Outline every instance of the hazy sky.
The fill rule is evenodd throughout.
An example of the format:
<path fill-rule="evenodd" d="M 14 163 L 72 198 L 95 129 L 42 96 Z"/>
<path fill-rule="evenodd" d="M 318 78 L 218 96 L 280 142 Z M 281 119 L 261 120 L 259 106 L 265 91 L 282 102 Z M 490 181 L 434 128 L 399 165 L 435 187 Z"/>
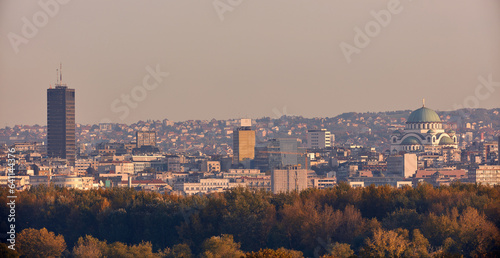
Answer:
<path fill-rule="evenodd" d="M 36 1 L 0 0 L 0 126 L 19 124 L 46 124 L 46 89 L 56 83 L 56 68 L 63 62 L 63 82 L 76 90 L 76 123 L 96 123 L 100 121 L 131 123 L 139 120 L 167 118 L 171 120 L 277 117 L 283 113 L 308 117 L 331 117 L 344 112 L 382 111 L 419 108 L 424 97 L 428 107 L 438 110 L 453 110 L 458 104 L 488 108 L 500 107 L 500 86 L 478 87 L 481 75 L 486 81 L 500 82 L 500 0 L 450 0 L 398 1 L 324 0 L 191 0 L 121 1 L 75 0 L 54 6 L 55 0 L 40 0 L 51 4 L 45 8 Z"/>

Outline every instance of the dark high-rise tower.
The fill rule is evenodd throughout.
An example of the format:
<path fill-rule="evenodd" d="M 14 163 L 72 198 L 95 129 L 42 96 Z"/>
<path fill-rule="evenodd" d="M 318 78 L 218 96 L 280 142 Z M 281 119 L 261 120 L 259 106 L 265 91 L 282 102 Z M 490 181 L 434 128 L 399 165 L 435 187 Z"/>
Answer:
<path fill-rule="evenodd" d="M 47 152 L 49 157 L 59 157 L 67 160 L 68 165 L 74 165 L 75 163 L 76 148 L 75 133 L 75 89 L 70 89 L 64 84 L 62 84 L 62 76 L 61 74 L 55 88 L 49 88 L 47 91 Z"/>

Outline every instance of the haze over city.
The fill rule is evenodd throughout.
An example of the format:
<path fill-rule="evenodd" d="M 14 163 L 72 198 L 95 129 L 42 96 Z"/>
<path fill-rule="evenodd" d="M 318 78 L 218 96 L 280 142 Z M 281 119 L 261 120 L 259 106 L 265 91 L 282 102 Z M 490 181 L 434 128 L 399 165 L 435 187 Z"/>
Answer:
<path fill-rule="evenodd" d="M 480 77 L 500 82 L 500 2 L 495 0 L 479 1 L 397 1 L 351 1 L 257 1 L 238 1 L 232 6 L 216 5 L 217 1 L 152 1 L 147 3 L 128 1 L 70 1 L 48 11 L 37 1 L 0 1 L 0 109 L 5 110 L 0 118 L 0 125 L 31 124 L 46 125 L 46 89 L 56 84 L 56 71 L 63 62 L 63 82 L 76 90 L 76 122 L 86 124 L 108 121 L 119 123 L 133 123 L 139 120 L 167 118 L 176 121 L 195 119 L 215 119 L 274 117 L 278 114 L 290 114 L 308 117 L 332 117 L 344 112 L 413 110 L 421 105 L 421 99 L 425 98 L 429 107 L 438 110 L 453 110 L 470 96 L 474 96 Z M 112 104 L 117 101 L 115 108 L 123 106 L 122 95 L 130 95 L 156 67 L 165 74 L 155 89 L 145 91 L 146 95 L 126 116 L 124 111 L 113 111 Z M 354 47 L 358 28 L 366 34 L 365 25 L 378 21 L 373 14 L 393 10 L 366 45 L 347 56 L 341 47 L 342 41 Z M 498 108 L 499 93 L 498 88 L 486 98 L 480 99 L 475 107 Z M 27 20 L 37 28 L 28 36 L 22 33 Z M 159 82 L 152 77 L 149 83 Z M 46 22 L 40 12 L 46 13 Z"/>
<path fill-rule="evenodd" d="M 0 201 L 0 257 L 152 257 L 157 258 L 288 257 L 293 258 L 376 257 L 500 257 L 500 1 L 362 0 L 156 0 L 142 1 L 0 0 Z"/>

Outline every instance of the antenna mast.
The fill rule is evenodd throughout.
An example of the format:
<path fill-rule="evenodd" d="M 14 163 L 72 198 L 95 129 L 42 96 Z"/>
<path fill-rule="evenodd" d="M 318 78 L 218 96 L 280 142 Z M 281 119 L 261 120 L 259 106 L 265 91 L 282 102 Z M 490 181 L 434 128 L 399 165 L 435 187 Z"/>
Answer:
<path fill-rule="evenodd" d="M 60 82 L 62 85 L 62 63 L 60 63 Z"/>

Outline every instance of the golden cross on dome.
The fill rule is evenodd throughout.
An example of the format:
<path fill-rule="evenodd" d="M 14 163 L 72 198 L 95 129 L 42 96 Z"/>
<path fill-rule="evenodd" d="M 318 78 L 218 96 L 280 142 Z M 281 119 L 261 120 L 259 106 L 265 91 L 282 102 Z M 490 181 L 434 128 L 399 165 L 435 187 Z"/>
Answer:
<path fill-rule="evenodd" d="M 425 107 L 425 98 L 422 99 L 423 107 Z"/>

